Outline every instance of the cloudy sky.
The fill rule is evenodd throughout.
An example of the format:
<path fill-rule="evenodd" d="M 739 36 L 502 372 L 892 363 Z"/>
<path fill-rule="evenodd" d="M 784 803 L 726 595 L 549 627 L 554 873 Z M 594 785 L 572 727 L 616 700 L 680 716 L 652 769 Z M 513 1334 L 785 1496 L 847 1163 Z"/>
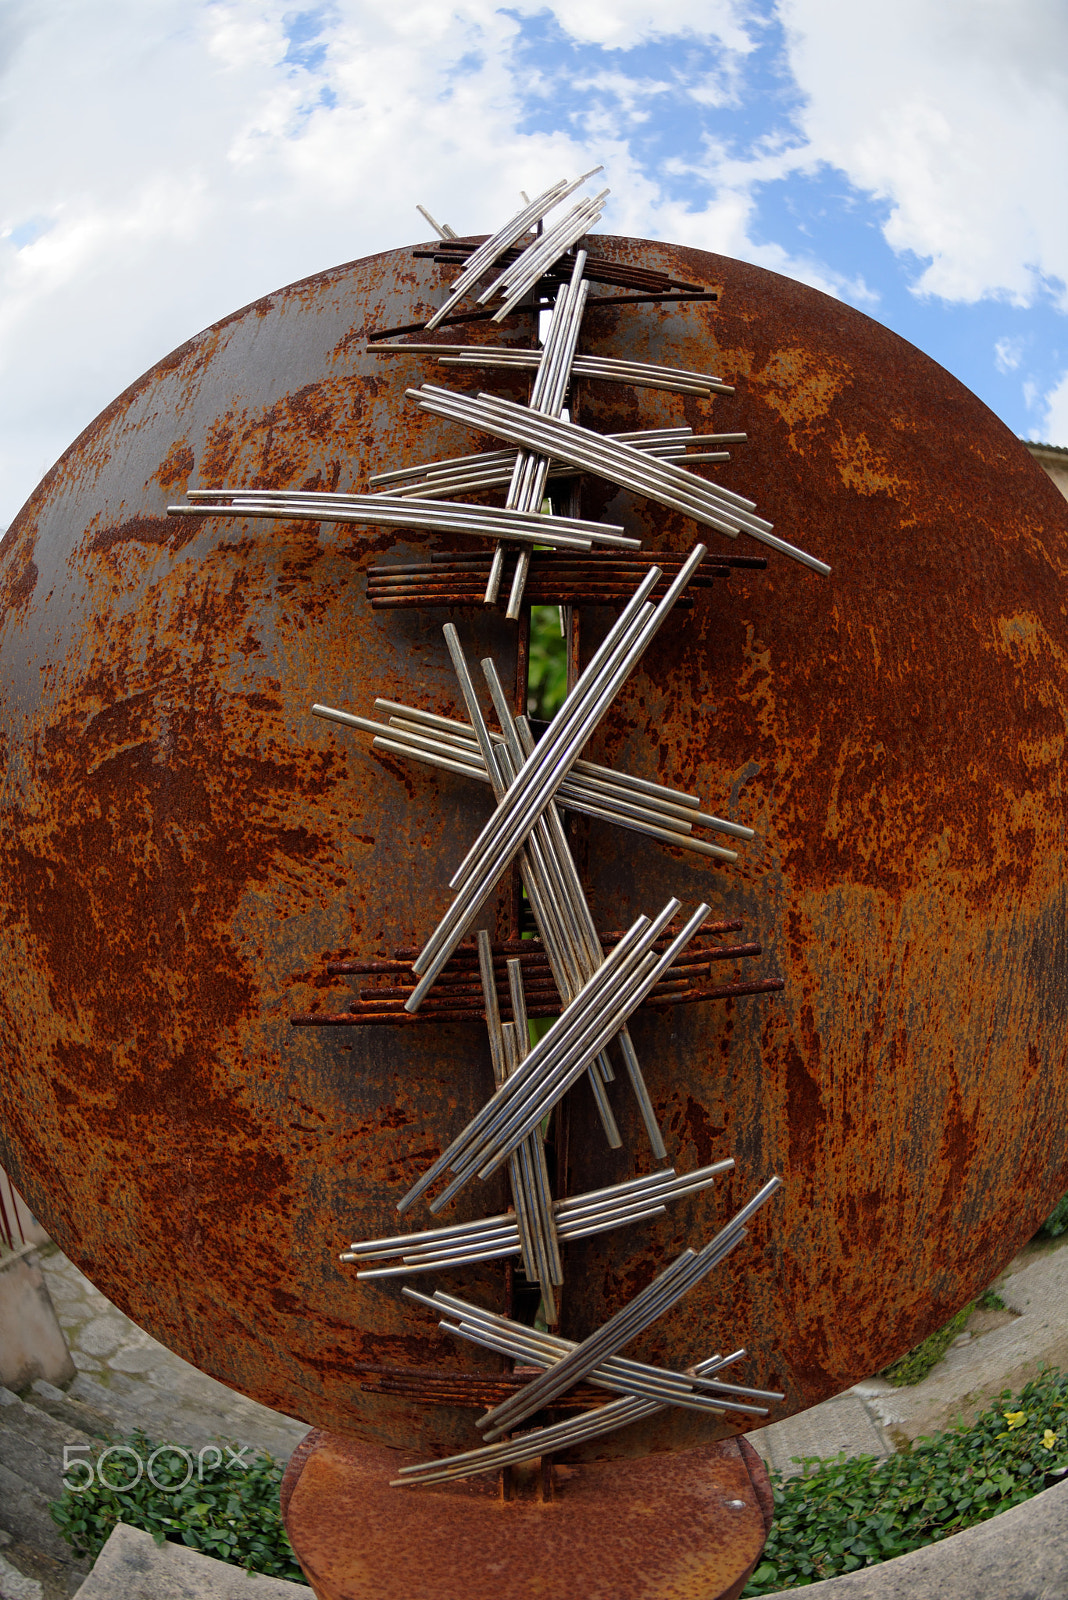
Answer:
<path fill-rule="evenodd" d="M 1068 9 L 1063 0 L 518 0 L 337 0 L 305 9 L 268 0 L 0 0 L 0 528 L 78 431 L 136 375 L 201 327 L 279 285 L 349 258 L 427 237 L 417 201 L 462 232 L 489 231 L 516 208 L 519 195 L 604 161 L 613 192 L 602 228 L 671 239 L 746 258 L 840 296 L 910 339 L 966 382 L 1020 435 L 1068 445 Z"/>

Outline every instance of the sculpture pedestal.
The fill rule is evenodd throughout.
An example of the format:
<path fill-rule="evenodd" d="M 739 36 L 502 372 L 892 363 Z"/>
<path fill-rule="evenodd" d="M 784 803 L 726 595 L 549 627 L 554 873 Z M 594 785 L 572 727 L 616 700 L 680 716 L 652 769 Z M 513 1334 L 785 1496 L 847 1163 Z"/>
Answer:
<path fill-rule="evenodd" d="M 539 1470 L 537 1465 L 513 1481 L 512 1498 L 504 1500 L 497 1476 L 435 1488 L 389 1488 L 397 1469 L 418 1457 L 315 1430 L 293 1456 L 282 1485 L 282 1517 L 297 1556 L 319 1600 L 625 1600 L 736 1600 L 760 1557 L 771 1518 L 771 1492 L 762 1462 L 745 1440 L 729 1440 L 687 1452 Z"/>

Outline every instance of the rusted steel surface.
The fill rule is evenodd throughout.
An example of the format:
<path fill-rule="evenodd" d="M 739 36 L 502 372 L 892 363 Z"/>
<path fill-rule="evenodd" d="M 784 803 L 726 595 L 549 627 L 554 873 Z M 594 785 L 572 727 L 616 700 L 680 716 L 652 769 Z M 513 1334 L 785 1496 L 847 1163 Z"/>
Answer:
<path fill-rule="evenodd" d="M 542 1480 L 535 1462 L 516 1481 L 505 1504 L 495 1480 L 474 1480 L 431 1491 L 390 1490 L 388 1480 L 412 1457 L 320 1432 L 291 1464 L 282 1487 L 285 1524 L 297 1556 L 319 1600 L 434 1600 L 461 1594 L 468 1600 L 501 1600 L 501 1596 L 568 1596 L 587 1600 L 736 1600 L 757 1562 L 766 1538 L 767 1480 L 760 1459 L 731 1440 L 672 1455 L 606 1465 L 552 1466 Z"/>
<path fill-rule="evenodd" d="M 426 1403 L 444 1372 L 499 1377 L 497 1357 L 444 1341 L 432 1316 L 335 1262 L 348 1240 L 396 1232 L 394 1204 L 491 1091 L 483 1025 L 293 1029 L 288 1018 L 313 1008 L 325 962 L 378 960 L 421 943 L 449 900 L 446 882 L 489 807 L 466 781 L 398 762 L 308 715 L 314 699 L 368 714 L 375 694 L 457 715 L 440 614 L 370 609 L 365 572 L 384 560 L 423 561 L 428 546 L 353 529 L 164 516 L 188 486 L 364 487 L 369 472 L 497 446 L 401 403 L 426 370 L 417 358 L 364 356 L 365 330 L 419 320 L 443 299 L 450 269 L 401 250 L 316 276 L 237 313 L 165 359 L 94 422 L 43 482 L 0 546 L 0 1083 L 0 1160 L 64 1250 L 140 1324 L 218 1378 L 314 1423 L 427 1454 L 472 1446 L 472 1409 Z M 726 869 L 591 822 L 577 847 L 599 927 L 618 928 L 673 893 L 743 924 L 766 953 L 744 976 L 784 976 L 784 993 L 673 1007 L 634 1020 L 633 1033 L 676 1170 L 733 1155 L 736 1173 L 656 1221 L 569 1246 L 562 1333 L 586 1335 L 686 1243 L 702 1243 L 773 1170 L 787 1183 L 728 1264 L 634 1345 L 633 1354 L 681 1368 L 716 1349 L 748 1346 L 747 1379 L 803 1408 L 878 1369 L 986 1284 L 1068 1184 L 1063 756 L 1068 708 L 1068 509 L 1035 462 L 983 406 L 925 357 L 852 309 L 760 269 L 660 244 L 598 238 L 602 255 L 723 291 L 721 301 L 587 311 L 585 349 L 720 373 L 738 392 L 711 402 L 584 382 L 576 402 L 582 423 L 609 431 L 683 423 L 749 432 L 730 464 L 708 470 L 835 569 L 825 581 L 781 559 L 718 581 L 662 631 L 589 752 L 591 758 L 690 791 L 759 834 Z M 584 1085 L 575 1091 L 564 1162 L 569 1193 L 634 1175 L 630 1162 L 605 1150 Z M 588 481 L 583 515 L 607 508 L 655 550 L 689 550 L 698 535 L 684 519 Z M 687 1447 L 709 1437 L 706 1423 L 676 1412 L 600 1442 L 602 1455 Z M 513 660 L 516 632 L 499 616 L 470 612 L 459 621 L 466 650 Z M 509 1279 L 492 1265 L 456 1274 L 450 1289 L 504 1310 Z M 454 1220 L 503 1209 L 503 1186 L 464 1191 Z M 414 1368 L 410 1394 L 370 1392 L 368 1368 Z M 616 1096 L 625 1149 L 645 1149 L 627 1098 Z M 585 608 L 584 656 L 612 613 Z M 494 373 L 493 391 L 524 399 L 525 380 Z M 495 935 L 515 927 L 504 889 Z M 711 534 L 712 556 L 740 549 Z"/>

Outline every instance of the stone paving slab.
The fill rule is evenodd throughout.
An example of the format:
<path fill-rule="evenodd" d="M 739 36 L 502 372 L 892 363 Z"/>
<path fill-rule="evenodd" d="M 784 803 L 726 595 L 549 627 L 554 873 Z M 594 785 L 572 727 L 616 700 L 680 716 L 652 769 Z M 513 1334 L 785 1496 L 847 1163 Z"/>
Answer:
<path fill-rule="evenodd" d="M 309 1425 L 276 1412 L 219 1383 L 164 1347 L 112 1305 L 68 1259 L 55 1249 L 43 1251 L 41 1260 L 49 1290 L 78 1374 L 67 1392 L 112 1419 L 118 1432 L 140 1427 L 157 1442 L 173 1442 L 194 1451 L 220 1437 L 287 1460 Z"/>
<path fill-rule="evenodd" d="M 747 1438 L 769 1467 L 778 1470 L 788 1477 L 801 1472 L 800 1457 L 833 1457 L 844 1451 L 848 1457 L 869 1454 L 883 1460 L 893 1452 L 893 1446 L 869 1411 L 862 1397 L 850 1390 L 830 1400 L 749 1434 Z"/>

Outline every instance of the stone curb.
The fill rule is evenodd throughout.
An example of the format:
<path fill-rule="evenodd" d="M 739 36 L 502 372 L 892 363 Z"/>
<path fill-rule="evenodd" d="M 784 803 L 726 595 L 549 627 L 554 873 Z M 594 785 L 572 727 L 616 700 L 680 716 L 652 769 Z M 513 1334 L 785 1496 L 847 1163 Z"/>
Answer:
<path fill-rule="evenodd" d="M 312 1600 L 312 1591 L 304 1585 L 258 1574 L 253 1574 L 179 1544 L 168 1542 L 158 1547 L 150 1534 L 119 1522 L 113 1530 L 88 1577 L 77 1591 L 77 1600 L 299 1600 Z"/>
<path fill-rule="evenodd" d="M 893 1560 L 805 1587 L 778 1591 L 764 1600 L 855 1600 L 1065 1600 L 1068 1595 L 1068 1483 L 1059 1484 L 973 1528 Z"/>

